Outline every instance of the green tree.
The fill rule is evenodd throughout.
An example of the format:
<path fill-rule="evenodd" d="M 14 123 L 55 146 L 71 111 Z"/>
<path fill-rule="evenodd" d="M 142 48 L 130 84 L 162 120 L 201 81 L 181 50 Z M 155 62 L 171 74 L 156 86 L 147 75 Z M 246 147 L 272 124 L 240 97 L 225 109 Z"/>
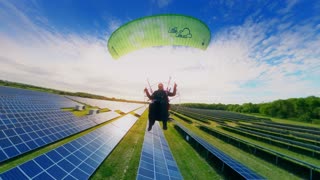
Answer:
<path fill-rule="evenodd" d="M 312 117 L 316 119 L 320 119 L 320 107 L 316 107 L 316 109 L 315 107 L 312 113 Z"/>

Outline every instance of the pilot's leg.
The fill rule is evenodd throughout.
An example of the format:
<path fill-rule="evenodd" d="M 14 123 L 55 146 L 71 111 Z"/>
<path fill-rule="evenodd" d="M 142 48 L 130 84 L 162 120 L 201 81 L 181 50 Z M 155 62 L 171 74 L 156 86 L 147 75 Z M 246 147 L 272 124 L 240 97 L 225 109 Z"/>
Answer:
<path fill-rule="evenodd" d="M 167 118 L 163 119 L 163 129 L 166 130 L 167 130 Z"/>
<path fill-rule="evenodd" d="M 148 130 L 149 132 L 151 130 L 153 125 L 154 125 L 155 121 L 155 111 L 154 113 L 155 107 L 154 108 L 155 105 L 154 104 L 150 104 L 149 107 L 149 113 L 148 117 L 149 121 Z"/>
<path fill-rule="evenodd" d="M 162 118 L 163 120 L 163 129 L 166 130 L 167 130 L 167 124 L 169 113 L 168 114 L 168 109 L 166 108 L 163 113 L 164 113 Z"/>
<path fill-rule="evenodd" d="M 154 125 L 155 121 L 155 119 L 150 119 L 149 117 L 149 121 L 148 130 L 149 132 L 151 130 L 153 125 Z"/>

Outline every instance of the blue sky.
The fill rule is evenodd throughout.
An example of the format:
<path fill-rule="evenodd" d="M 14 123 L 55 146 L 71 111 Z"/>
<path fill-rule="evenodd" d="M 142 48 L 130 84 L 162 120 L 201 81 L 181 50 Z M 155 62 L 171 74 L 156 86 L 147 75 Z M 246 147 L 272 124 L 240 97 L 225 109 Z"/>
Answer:
<path fill-rule="evenodd" d="M 127 0 L 107 1 L 66 0 L 62 1 L 36 0 L 30 1 L 0 0 L 0 79 L 29 83 L 42 86 L 73 91 L 82 91 L 117 97 L 140 100 L 144 98 L 142 91 L 147 84 L 146 79 L 150 79 L 151 83 L 166 81 L 170 77 L 178 83 L 180 92 L 179 102 L 215 102 L 230 103 L 263 102 L 281 98 L 298 97 L 313 95 L 320 96 L 320 37 L 320 2 L 315 0 L 261 1 L 256 0 L 246 1 L 211 1 L 207 0 L 191 1 L 165 0 Z M 168 47 L 143 49 L 130 54 L 117 62 L 112 59 L 106 47 L 110 34 L 121 25 L 132 20 L 145 16 L 164 13 L 184 14 L 195 17 L 206 23 L 210 28 L 212 35 L 211 43 L 205 52 L 185 47 L 176 48 Z"/>

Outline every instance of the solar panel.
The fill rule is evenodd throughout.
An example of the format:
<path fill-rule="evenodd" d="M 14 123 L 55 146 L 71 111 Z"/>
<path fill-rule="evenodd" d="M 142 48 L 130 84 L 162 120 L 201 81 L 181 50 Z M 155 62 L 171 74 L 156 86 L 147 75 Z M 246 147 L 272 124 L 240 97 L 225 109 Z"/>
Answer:
<path fill-rule="evenodd" d="M 0 179 L 73 179 L 88 179 L 111 152 L 129 130 L 133 126 L 137 119 L 134 115 L 129 114 L 111 123 L 101 127 L 79 138 L 50 151 L 12 169 L 0 174 Z M 117 126 L 124 124 L 126 125 L 121 127 Z"/>
<path fill-rule="evenodd" d="M 240 131 L 245 132 L 259 136 L 263 138 L 268 138 L 274 140 L 276 140 L 290 144 L 296 145 L 302 147 L 307 148 L 311 150 L 313 150 L 320 151 L 320 147 L 317 145 L 309 144 L 304 142 L 300 142 L 295 140 L 292 140 L 287 138 L 281 137 L 274 135 L 267 134 L 265 133 L 259 132 L 252 130 L 245 129 L 245 128 L 238 127 L 233 129 L 242 130 Z"/>
<path fill-rule="evenodd" d="M 0 162 L 4 161 L 40 147 L 66 137 L 84 130 L 119 116 L 119 114 L 112 112 L 103 113 L 79 118 L 74 116 L 71 112 L 65 112 L 61 111 L 61 107 L 75 106 L 77 103 L 62 96 L 40 92 L 0 86 Z"/>
<path fill-rule="evenodd" d="M 42 124 L 48 122 L 53 122 L 66 120 L 75 119 L 75 118 L 71 112 L 55 111 L 50 111 L 46 112 L 32 112 L 26 113 L 6 114 L 0 114 L 0 130 L 8 129 L 13 128 L 17 128 L 21 127 L 34 125 L 38 124 Z"/>
<path fill-rule="evenodd" d="M 14 157 L 27 152 L 45 145 L 56 141 L 87 129 L 96 125 L 107 121 L 119 116 L 119 113 L 111 112 L 104 113 L 82 117 L 80 118 L 69 115 L 65 117 L 61 116 L 57 116 L 57 118 L 53 119 L 52 118 L 39 120 L 41 122 L 30 125 L 27 125 L 15 128 L 8 128 L 0 131 L 0 144 L 1 148 L 0 153 L 0 162 Z M 59 112 L 63 114 L 67 112 Z"/>
<path fill-rule="evenodd" d="M 200 144 L 205 148 L 213 155 L 222 161 L 225 165 L 229 166 L 232 170 L 241 176 L 245 179 L 256 179 L 254 180 L 260 179 L 264 179 L 263 177 L 256 173 L 251 170 L 247 167 L 241 163 L 235 160 L 218 149 L 203 139 L 199 137 L 190 131 L 178 122 L 174 121 L 176 124 L 178 126 L 186 133 Z"/>
<path fill-rule="evenodd" d="M 74 107 L 79 104 L 73 101 L 62 96 L 47 93 L 22 89 L 7 87 L 0 86 L 0 106 L 3 105 L 17 104 L 26 106 L 27 105 L 32 105 L 30 106 L 37 105 L 48 106 L 57 108 L 70 107 Z"/>
<path fill-rule="evenodd" d="M 117 113 L 112 111 L 110 111 L 108 112 L 99 114 L 95 116 L 94 121 L 95 123 L 100 124 L 108 120 L 110 120 L 116 118 L 120 116 L 121 115 Z"/>
<path fill-rule="evenodd" d="M 42 129 L 40 129 L 38 125 L 25 126 L 25 127 L 18 129 L 8 129 L 1 131 L 2 137 L 0 140 L 2 150 L 6 157 L 0 157 L 1 161 L 12 158 L 19 155 L 53 142 L 71 135 L 96 125 L 94 122 L 87 120 L 81 121 L 76 122 L 72 121 L 68 121 L 56 123 L 45 123 L 49 125 Z"/>
<path fill-rule="evenodd" d="M 145 133 L 144 141 L 138 170 L 137 179 L 141 180 L 142 179 L 184 179 L 181 175 L 178 167 L 171 152 L 166 140 L 160 127 L 158 122 L 156 122 L 151 131 Z"/>
<path fill-rule="evenodd" d="M 306 133 L 316 135 L 320 135 L 320 131 L 318 130 L 310 129 L 295 127 L 288 126 L 286 125 L 282 125 L 267 123 L 254 123 L 256 124 L 265 126 L 270 127 L 272 127 L 280 129 L 285 129 L 291 131 Z"/>
<path fill-rule="evenodd" d="M 143 106 L 143 104 L 133 103 L 124 102 L 112 101 L 102 100 L 86 98 L 70 96 L 65 96 L 76 101 L 80 102 L 101 108 L 107 108 L 113 111 L 118 110 L 119 110 L 125 113 L 128 113 L 135 110 L 136 109 Z"/>
<path fill-rule="evenodd" d="M 133 112 L 136 114 L 140 116 L 144 113 L 147 108 L 146 104 L 145 106 L 142 107 L 135 111 Z"/>
<path fill-rule="evenodd" d="M 212 120 L 233 121 L 267 121 L 271 119 L 266 118 L 262 118 L 253 116 L 249 116 L 238 113 L 228 111 L 220 110 L 202 109 L 185 107 L 172 105 L 171 109 L 176 112 L 181 113 L 188 116 L 195 116 L 204 118 L 208 120 Z"/>
<path fill-rule="evenodd" d="M 0 105 L 0 113 L 3 114 L 21 113 L 28 112 L 34 112 L 49 111 L 58 110 L 61 108 L 56 108 L 55 106 L 43 104 L 44 105 L 34 105 L 36 104 L 29 105 L 25 104 L 23 105 L 15 103 L 10 103 L 4 104 L 4 103 Z M 1 99 L 0 101 L 1 103 Z"/>

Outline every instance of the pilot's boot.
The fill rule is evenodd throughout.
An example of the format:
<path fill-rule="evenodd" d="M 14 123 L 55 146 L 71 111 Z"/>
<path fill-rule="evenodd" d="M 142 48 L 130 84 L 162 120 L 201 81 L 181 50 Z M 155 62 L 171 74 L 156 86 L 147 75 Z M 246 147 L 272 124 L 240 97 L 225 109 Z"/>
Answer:
<path fill-rule="evenodd" d="M 166 130 L 167 130 L 167 120 L 163 120 L 163 129 Z"/>
<path fill-rule="evenodd" d="M 153 124 L 154 126 L 155 120 L 153 120 L 149 119 L 148 131 L 151 131 Z"/>

